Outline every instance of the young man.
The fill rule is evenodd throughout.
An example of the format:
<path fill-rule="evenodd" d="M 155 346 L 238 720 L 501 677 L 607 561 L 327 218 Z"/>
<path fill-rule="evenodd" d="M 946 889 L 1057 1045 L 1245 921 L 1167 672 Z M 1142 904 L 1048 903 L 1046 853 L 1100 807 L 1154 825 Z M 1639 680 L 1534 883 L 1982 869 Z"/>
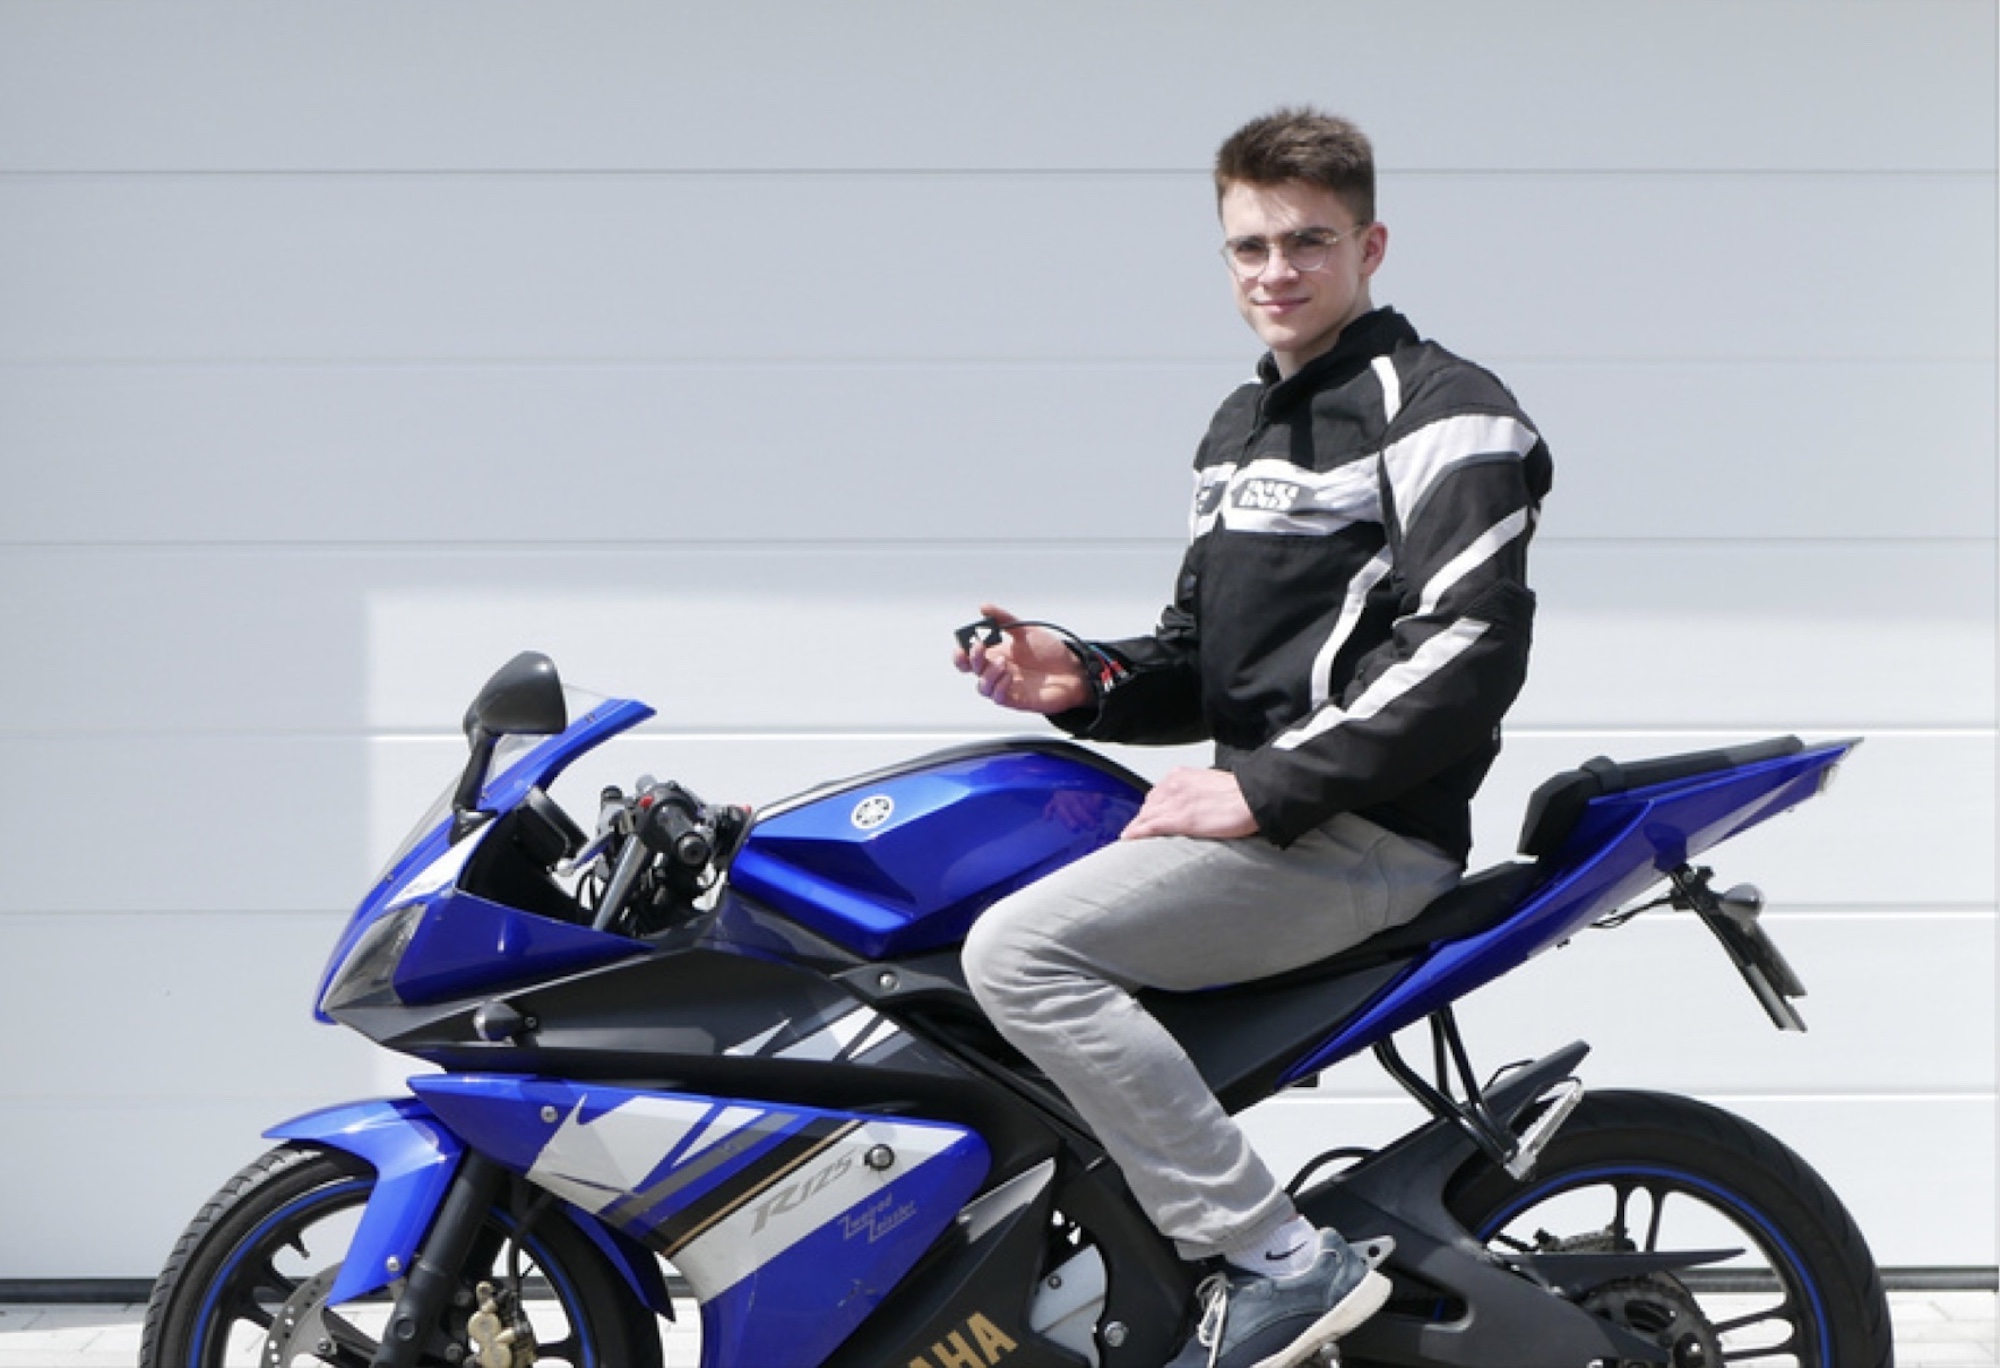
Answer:
<path fill-rule="evenodd" d="M 1309 1227 L 1173 1039 L 1132 998 L 1139 987 L 1183 991 L 1275 975 L 1332 955 L 1411 917 L 1457 881 L 1470 847 L 1469 801 L 1497 751 L 1499 722 L 1524 680 L 1534 601 L 1525 584 L 1526 547 L 1552 472 L 1546 447 L 1497 379 L 1425 340 L 1398 314 L 1370 300 L 1389 234 L 1375 218 L 1372 148 L 1353 124 L 1310 110 L 1284 110 L 1243 127 L 1221 146 L 1214 170 L 1227 266 L 1240 313 L 1267 348 L 1255 381 L 1225 398 L 1196 454 L 1191 538 L 1170 604 L 1153 634 L 1099 645 L 1108 667 L 1087 672 L 1060 636 L 985 606 L 1004 631 L 998 644 L 972 643 L 955 661 L 997 705 L 1039 713 L 1084 739 L 1147 744 L 1214 739 L 1214 768 L 1172 771 L 1153 789 L 1120 841 L 995 905 L 974 928 L 963 959 L 973 991 L 1000 1031 L 1044 1070 L 1096 1132 L 1155 1224 L 1189 1260 L 1221 1260 L 1221 1275 L 1205 1280 L 1202 1324 L 1177 1362 L 1242 1368 L 1298 1364 L 1378 1310 L 1389 1286 L 1336 1232 Z"/>

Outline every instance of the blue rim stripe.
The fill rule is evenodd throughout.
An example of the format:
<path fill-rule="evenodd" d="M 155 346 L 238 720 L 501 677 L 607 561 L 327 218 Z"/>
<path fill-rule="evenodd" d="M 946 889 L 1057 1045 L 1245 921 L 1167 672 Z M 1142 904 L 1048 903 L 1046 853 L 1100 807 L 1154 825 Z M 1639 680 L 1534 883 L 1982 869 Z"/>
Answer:
<path fill-rule="evenodd" d="M 1599 1167 L 1567 1174 L 1527 1191 L 1499 1212 L 1492 1221 L 1475 1234 L 1483 1243 L 1521 1213 L 1543 1200 L 1583 1186 L 1619 1177 L 1642 1176 L 1672 1181 L 1706 1194 L 1756 1227 L 1769 1241 L 1763 1252 L 1769 1255 L 1775 1250 L 1791 1268 L 1810 1305 L 1821 1358 L 1831 1351 L 1832 1338 L 1819 1288 L 1807 1273 L 1802 1258 L 1768 1216 L 1735 1193 L 1685 1171 L 1654 1165 L 1628 1165 L 1613 1167 Z"/>
<path fill-rule="evenodd" d="M 276 1224 L 349 1195 L 356 1190 L 372 1191 L 374 1178 L 355 1176 L 332 1187 L 313 1189 L 274 1212 L 238 1244 L 232 1256 L 212 1281 L 197 1316 L 191 1359 L 197 1367 L 204 1361 L 208 1335 L 221 1293 L 246 1258 Z M 523 1243 L 526 1252 L 555 1290 L 572 1335 L 584 1349 L 584 1368 L 596 1368 L 596 1344 L 588 1326 L 579 1323 L 580 1299 L 566 1271 L 549 1259 L 546 1248 L 531 1232 Z M 491 1213 L 510 1234 L 514 1231 L 512 1217 L 496 1210 Z"/>
<path fill-rule="evenodd" d="M 357 1189 L 368 1192 L 374 1185 L 373 1177 L 357 1177 L 331 1187 L 312 1190 L 273 1213 L 238 1244 L 232 1256 L 211 1282 L 197 1315 L 191 1357 L 198 1366 L 203 1360 L 206 1341 L 221 1293 L 250 1252 L 260 1246 L 263 1237 L 280 1221 L 347 1195 Z"/>

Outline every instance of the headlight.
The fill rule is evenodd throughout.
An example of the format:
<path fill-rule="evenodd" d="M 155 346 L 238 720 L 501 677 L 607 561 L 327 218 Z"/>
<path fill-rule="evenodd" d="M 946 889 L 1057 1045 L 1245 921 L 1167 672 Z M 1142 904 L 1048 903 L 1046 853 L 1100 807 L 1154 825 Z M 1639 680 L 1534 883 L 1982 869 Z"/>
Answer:
<path fill-rule="evenodd" d="M 418 902 L 389 909 L 362 934 L 347 957 L 331 977 L 320 1004 L 320 1012 L 330 1016 L 343 1007 L 394 1004 L 401 1002 L 393 987 L 394 973 L 423 919 L 428 905 Z"/>

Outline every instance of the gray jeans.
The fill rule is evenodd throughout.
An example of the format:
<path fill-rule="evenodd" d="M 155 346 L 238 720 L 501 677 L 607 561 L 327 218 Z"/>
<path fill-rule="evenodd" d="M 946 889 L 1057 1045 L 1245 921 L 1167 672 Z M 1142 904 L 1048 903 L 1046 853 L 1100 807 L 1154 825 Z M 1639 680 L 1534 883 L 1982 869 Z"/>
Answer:
<path fill-rule="evenodd" d="M 1210 1258 L 1275 1230 L 1295 1213 L 1290 1201 L 1173 1037 L 1136 1003 L 1131 993 L 1141 987 L 1186 991 L 1272 976 L 1333 955 L 1410 918 L 1457 882 L 1461 867 L 1442 852 L 1343 814 L 1282 850 L 1259 838 L 1223 841 L 1170 837 L 1117 842 L 1000 901 L 975 923 L 963 953 L 971 990 L 1001 1033 L 1045 1072 L 1093 1129 L 1155 1225 L 1189 1259 Z"/>

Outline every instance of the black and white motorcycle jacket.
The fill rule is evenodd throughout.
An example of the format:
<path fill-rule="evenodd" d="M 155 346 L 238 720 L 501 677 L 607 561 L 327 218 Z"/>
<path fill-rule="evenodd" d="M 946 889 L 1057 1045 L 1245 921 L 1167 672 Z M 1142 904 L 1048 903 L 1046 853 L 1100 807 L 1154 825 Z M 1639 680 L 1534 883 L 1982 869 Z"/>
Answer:
<path fill-rule="evenodd" d="M 1151 636 L 1096 644 L 1110 659 L 1097 703 L 1054 720 L 1088 740 L 1169 744 L 1212 737 L 1218 766 L 1235 774 L 1264 836 L 1281 846 L 1345 811 L 1464 859 L 1471 845 L 1469 802 L 1499 749 L 1499 724 L 1525 679 L 1535 601 L 1525 579 L 1527 546 L 1553 471 L 1547 448 L 1497 377 L 1420 338 L 1401 315 L 1385 307 L 1348 325 L 1333 350 L 1282 381 L 1266 356 L 1256 380 L 1224 400 L 1197 452 L 1190 540 L 1172 601 Z"/>

